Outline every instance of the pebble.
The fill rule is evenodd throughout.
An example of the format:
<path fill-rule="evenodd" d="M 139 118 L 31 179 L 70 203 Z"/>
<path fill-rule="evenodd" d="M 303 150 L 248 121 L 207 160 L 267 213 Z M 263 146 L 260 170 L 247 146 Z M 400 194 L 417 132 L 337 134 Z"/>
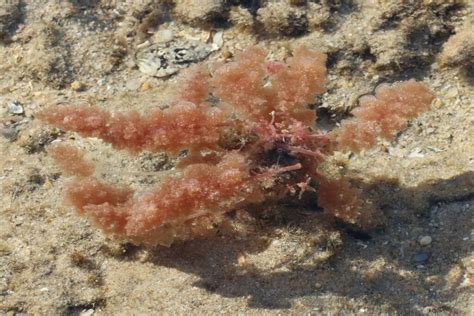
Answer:
<path fill-rule="evenodd" d="M 82 310 L 79 314 L 81 316 L 90 316 L 94 314 L 95 310 L 93 309 L 87 309 Z"/>
<path fill-rule="evenodd" d="M 144 81 L 141 86 L 141 91 L 146 91 L 150 89 L 151 89 L 151 85 L 149 81 Z"/>
<path fill-rule="evenodd" d="M 432 237 L 427 235 L 428 236 L 423 236 L 419 238 L 419 241 L 418 241 L 421 246 L 426 246 L 430 244 L 431 244 L 432 240 Z"/>
<path fill-rule="evenodd" d="M 18 131 L 14 126 L 10 126 L 3 128 L 1 131 L 2 136 L 4 137 L 11 142 L 15 141 L 17 137 Z"/>
<path fill-rule="evenodd" d="M 138 78 L 131 78 L 126 82 L 125 86 L 127 90 L 134 91 L 139 89 L 141 85 L 140 79 Z"/>
<path fill-rule="evenodd" d="M 159 30 L 158 33 L 157 31 L 153 37 L 155 42 L 158 43 L 164 43 L 169 42 L 173 40 L 174 36 L 173 32 L 170 30 L 164 29 L 166 30 Z"/>
<path fill-rule="evenodd" d="M 70 86 L 72 90 L 77 91 L 82 91 L 84 87 L 84 86 L 81 82 L 77 81 L 73 81 Z"/>
<path fill-rule="evenodd" d="M 24 114 L 24 109 L 22 105 L 17 101 L 13 101 L 13 102 L 8 103 L 7 108 L 9 113 L 14 114 L 20 115 Z"/>
<path fill-rule="evenodd" d="M 228 59 L 232 58 L 233 54 L 232 53 L 228 48 L 224 48 L 222 52 L 222 54 L 221 54 L 224 59 Z"/>
<path fill-rule="evenodd" d="M 415 263 L 420 264 L 426 264 L 431 257 L 431 252 L 427 251 L 420 251 L 414 255 L 414 259 Z"/>
<path fill-rule="evenodd" d="M 458 96 L 458 89 L 455 87 L 451 87 L 451 89 L 450 87 L 446 93 L 446 97 L 449 98 L 453 98 Z"/>

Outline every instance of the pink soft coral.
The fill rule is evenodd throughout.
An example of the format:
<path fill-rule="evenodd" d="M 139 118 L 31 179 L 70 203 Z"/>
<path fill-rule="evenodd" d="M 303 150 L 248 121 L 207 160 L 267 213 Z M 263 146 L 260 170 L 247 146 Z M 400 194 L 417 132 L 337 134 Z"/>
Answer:
<path fill-rule="evenodd" d="M 355 152 L 372 147 L 375 142 L 377 137 L 382 137 L 386 139 L 393 139 L 396 133 L 405 127 L 407 120 L 414 118 L 423 112 L 429 109 L 433 96 L 426 86 L 414 80 L 408 80 L 410 81 L 397 83 L 392 86 L 384 85 L 378 86 L 375 92 L 375 96 L 364 96 L 360 98 L 360 106 L 352 111 L 354 118 L 342 122 L 341 127 L 333 132 L 331 136 L 337 144 L 338 148 L 345 149 L 349 149 Z"/>
<path fill-rule="evenodd" d="M 348 150 L 359 151 L 374 144 L 376 137 L 392 138 L 395 133 L 405 126 L 407 120 L 428 109 L 433 96 L 423 84 L 412 81 L 377 88 L 375 97 L 361 98 L 361 107 L 353 111 L 354 118 L 342 122 L 341 127 L 327 135 L 315 128 L 315 112 L 306 107 L 316 95 L 324 92 L 325 55 L 300 47 L 286 63 L 266 62 L 266 53 L 261 48 L 253 47 L 238 56 L 234 62 L 215 66 L 212 74 L 202 65 L 191 68 L 181 82 L 181 87 L 175 101 L 165 110 L 153 110 L 146 117 L 135 112 L 112 114 L 96 106 L 63 106 L 39 113 L 41 119 L 63 129 L 77 132 L 86 137 L 99 137 L 116 148 L 136 153 L 144 150 L 174 153 L 187 149 L 189 155 L 179 163 L 177 176 L 164 177 L 160 186 L 150 192 L 139 194 L 126 187 L 116 187 L 93 178 L 93 165 L 83 160 L 82 154 L 73 148 L 57 146 L 50 152 L 62 168 L 77 176 L 67 188 L 67 198 L 80 213 L 85 215 L 106 232 L 138 243 L 170 245 L 176 239 L 185 240 L 205 233 L 223 218 L 223 214 L 231 210 L 268 199 L 276 200 L 298 190 L 299 196 L 308 191 L 315 191 L 311 184 L 319 187 L 318 202 L 329 213 L 351 223 L 370 223 L 371 215 L 359 198 L 358 191 L 352 188 L 346 179 L 329 179 L 317 171 L 319 165 L 335 150 Z M 211 93 L 221 100 L 217 106 L 206 101 Z"/>

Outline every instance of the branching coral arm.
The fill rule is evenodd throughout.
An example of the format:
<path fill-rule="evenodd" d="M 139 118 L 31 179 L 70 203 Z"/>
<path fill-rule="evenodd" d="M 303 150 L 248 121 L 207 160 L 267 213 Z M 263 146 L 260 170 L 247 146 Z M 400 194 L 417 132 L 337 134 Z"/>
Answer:
<path fill-rule="evenodd" d="M 176 100 L 178 101 L 186 101 L 195 104 L 199 105 L 208 97 L 210 89 L 210 82 L 209 84 L 210 77 L 209 73 L 207 69 L 204 65 L 194 65 L 186 70 L 184 74 L 179 83 L 179 87 Z"/>
<path fill-rule="evenodd" d="M 109 234 L 123 235 L 129 214 L 130 210 L 127 205 L 133 196 L 133 192 L 130 188 L 115 186 L 98 180 L 91 176 L 87 177 L 79 177 L 70 181 L 66 187 L 66 200 L 75 207 L 77 212 L 90 218 L 94 224 Z"/>
<path fill-rule="evenodd" d="M 126 149 L 132 152 L 138 152 L 143 150 L 158 151 L 164 150 L 175 153 L 183 149 L 206 148 L 215 148 L 219 138 L 219 128 L 225 125 L 225 114 L 217 108 L 198 106 L 190 102 L 183 101 L 165 110 L 152 110 L 145 116 L 136 112 L 122 113 L 113 116 L 108 112 L 96 106 L 57 106 L 38 113 L 39 118 L 62 129 L 77 132 L 83 136 L 100 138 L 119 149 Z"/>
<path fill-rule="evenodd" d="M 323 85 L 325 81 L 326 71 L 325 63 L 326 61 L 326 55 L 303 47 L 298 47 L 294 52 L 292 57 L 288 58 L 286 65 L 284 64 L 271 75 L 271 95 L 277 111 L 289 113 L 292 118 L 300 121 L 306 124 L 310 124 L 314 123 L 315 117 L 315 111 L 307 108 L 306 105 L 312 103 L 316 95 L 320 94 L 326 91 Z"/>
<path fill-rule="evenodd" d="M 324 54 L 301 47 L 295 50 L 293 56 L 288 59 L 287 63 L 265 62 L 266 53 L 260 48 L 253 47 L 237 56 L 236 61 L 217 68 L 210 83 L 214 88 L 214 93 L 224 101 L 233 105 L 238 113 L 254 120 L 268 120 L 272 111 L 281 112 L 294 119 L 310 124 L 314 123 L 315 115 L 314 111 L 307 109 L 306 105 L 312 102 L 315 96 L 325 91 L 323 86 L 326 70 L 325 64 L 326 58 Z M 268 76 L 268 85 L 264 82 Z"/>
<path fill-rule="evenodd" d="M 219 66 L 215 71 L 211 80 L 211 85 L 213 89 L 213 93 L 223 101 L 232 105 L 235 111 L 244 117 L 252 120 L 269 119 L 269 115 L 274 109 L 268 99 L 268 92 L 264 87 L 264 80 L 266 73 L 264 66 L 265 58 L 267 54 L 264 50 L 258 47 L 252 47 L 236 56 L 236 60 L 227 64 Z"/>
<path fill-rule="evenodd" d="M 336 144 L 336 148 L 342 150 L 350 150 L 357 152 L 372 147 L 378 136 L 387 139 L 393 139 L 395 133 L 399 131 L 405 127 L 408 120 L 414 118 L 420 113 L 429 109 L 434 96 L 425 85 L 412 79 L 408 81 L 397 83 L 391 86 L 387 85 L 382 85 L 376 88 L 375 96 L 365 96 L 360 99 L 360 106 L 351 112 L 355 117 L 343 121 L 340 127 L 330 133 L 330 137 Z"/>
<path fill-rule="evenodd" d="M 329 214 L 345 222 L 346 223 L 358 225 L 359 227 L 370 228 L 376 226 L 380 220 L 380 216 L 375 216 L 375 210 L 370 204 L 362 200 L 360 191 L 356 188 L 352 187 L 348 179 L 343 177 L 335 179 L 327 177 L 318 176 L 319 186 L 317 191 L 318 195 L 318 205 L 324 209 Z"/>
<path fill-rule="evenodd" d="M 88 217 L 97 226 L 106 232 L 137 243 L 169 245 L 176 239 L 184 240 L 195 236 L 204 234 L 212 228 L 212 224 L 221 221 L 224 213 L 230 211 L 243 201 L 247 203 L 262 201 L 263 197 L 258 181 L 253 180 L 243 156 L 233 152 L 225 155 L 217 165 L 201 164 L 188 165 L 184 170 L 181 177 L 170 177 L 164 178 L 160 186 L 150 192 L 134 197 L 129 189 L 117 187 L 103 183 L 91 177 L 77 178 L 67 187 L 66 194 L 68 199 L 75 207 L 79 213 Z"/>
<path fill-rule="evenodd" d="M 69 175 L 84 176 L 90 176 L 93 172 L 95 168 L 94 164 L 85 160 L 84 157 L 84 152 L 83 152 L 72 146 L 61 144 L 51 146 L 47 151 L 56 162 L 62 170 Z"/>

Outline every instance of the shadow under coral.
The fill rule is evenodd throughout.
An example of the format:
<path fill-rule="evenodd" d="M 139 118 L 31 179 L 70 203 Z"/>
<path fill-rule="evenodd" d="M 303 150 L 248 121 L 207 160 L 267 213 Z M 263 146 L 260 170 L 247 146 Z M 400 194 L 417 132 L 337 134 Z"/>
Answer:
<path fill-rule="evenodd" d="M 393 179 L 380 178 L 366 184 L 358 183 L 385 215 L 384 228 L 368 232 L 360 231 L 328 220 L 316 206 L 292 206 L 284 205 L 270 206 L 274 211 L 264 212 L 254 218 L 244 235 L 230 236 L 224 233 L 218 233 L 211 238 L 190 241 L 174 245 L 170 248 L 159 247 L 149 251 L 148 262 L 197 275 L 201 279 L 194 285 L 221 296 L 247 298 L 249 307 L 272 309 L 291 307 L 291 299 L 302 298 L 308 308 L 318 306 L 318 298 L 330 294 L 343 297 L 347 299 L 358 298 L 374 306 L 387 306 L 392 310 L 421 314 L 413 299 L 417 297 L 416 302 L 425 306 L 432 306 L 439 311 L 457 312 L 447 304 L 440 303 L 457 297 L 463 289 L 459 287 L 448 288 L 447 274 L 470 252 L 470 242 L 464 238 L 470 235 L 473 203 L 467 202 L 474 198 L 474 172 L 468 172 L 452 178 L 423 184 L 413 188 L 403 188 Z M 417 231 L 433 235 L 434 242 L 425 248 L 412 241 L 418 237 Z M 422 263 L 418 257 L 420 253 L 428 257 Z M 434 281 L 426 277 L 434 274 L 440 277 Z"/>

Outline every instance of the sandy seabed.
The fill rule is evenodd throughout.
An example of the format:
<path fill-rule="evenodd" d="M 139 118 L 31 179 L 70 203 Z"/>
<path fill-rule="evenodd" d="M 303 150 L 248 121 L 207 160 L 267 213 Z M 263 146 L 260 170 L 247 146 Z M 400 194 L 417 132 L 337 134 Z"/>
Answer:
<path fill-rule="evenodd" d="M 208 1 L 61 1 L 27 1 L 2 1 L 0 16 L 0 314 L 76 315 L 213 314 L 333 314 L 470 315 L 474 309 L 473 287 L 474 277 L 473 231 L 474 227 L 474 112 L 473 39 L 469 31 L 474 16 L 472 6 L 461 1 L 449 4 L 445 1 L 308 1 L 234 1 L 215 1 L 207 7 Z M 339 155 L 334 158 L 335 165 L 342 166 L 383 215 L 385 224 L 378 230 L 362 231 L 329 221 L 314 207 L 286 204 L 272 205 L 237 235 L 217 230 L 213 237 L 176 244 L 169 248 L 148 248 L 108 239 L 64 203 L 62 191 L 67 180 L 46 152 L 50 142 L 60 141 L 82 147 L 99 166 L 104 178 L 144 190 L 159 182 L 161 174 L 172 172 L 173 159 L 161 154 L 126 155 L 95 139 L 86 139 L 47 126 L 35 119 L 37 110 L 61 103 L 92 103 L 114 111 L 163 107 L 172 97 L 176 77 L 153 77 L 142 72 L 135 57 L 145 43 L 198 40 L 205 43 L 209 36 L 221 31 L 224 39 L 203 61 L 224 61 L 245 48 L 258 43 L 270 51 L 270 59 L 285 59 L 292 48 L 302 44 L 328 54 L 328 92 L 315 101 L 321 124 L 334 124 L 355 107 L 359 96 L 372 92 L 378 84 L 411 78 L 424 81 L 436 95 L 431 109 L 415 120 L 392 142 L 381 142 L 374 149 L 358 155 Z"/>

